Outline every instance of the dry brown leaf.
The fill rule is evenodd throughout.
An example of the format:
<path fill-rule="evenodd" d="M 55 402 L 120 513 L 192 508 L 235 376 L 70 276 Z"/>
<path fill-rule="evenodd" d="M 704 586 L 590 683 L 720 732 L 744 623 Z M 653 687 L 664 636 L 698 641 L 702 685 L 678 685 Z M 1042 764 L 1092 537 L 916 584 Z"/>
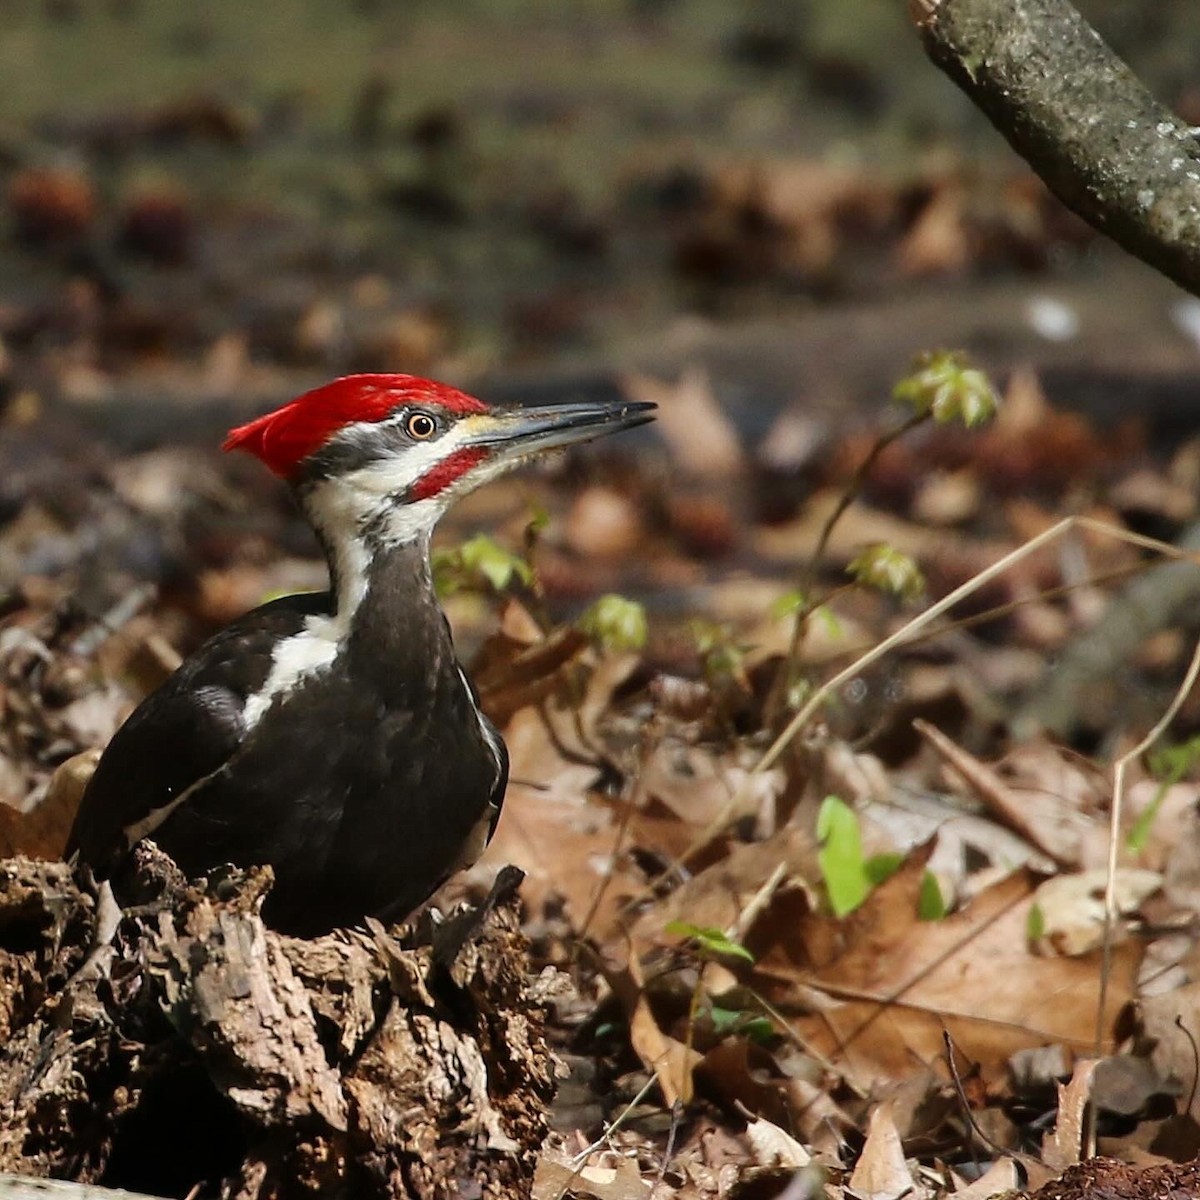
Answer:
<path fill-rule="evenodd" d="M 489 873 L 505 863 L 514 863 L 527 873 L 522 895 L 533 912 L 541 912 L 549 896 L 562 896 L 569 920 L 581 924 L 603 886 L 605 895 L 592 923 L 592 932 L 603 938 L 612 930 L 620 903 L 642 886 L 642 877 L 628 865 L 617 845 L 618 824 L 611 809 L 589 799 L 589 791 L 599 775 L 597 766 L 569 761 L 561 756 L 536 709 L 525 708 L 516 714 L 504 733 L 510 756 L 510 778 L 502 816 L 495 835 L 477 869 Z"/>
<path fill-rule="evenodd" d="M 1091 1094 L 1092 1077 L 1097 1065 L 1097 1059 L 1077 1060 L 1070 1082 L 1066 1085 L 1058 1084 L 1058 1115 L 1055 1130 L 1043 1140 L 1041 1157 L 1045 1166 L 1052 1170 L 1062 1170 L 1081 1161 L 1087 1152 L 1085 1143 L 1086 1113 Z"/>
<path fill-rule="evenodd" d="M 811 1155 L 803 1146 L 777 1125 L 765 1119 L 757 1119 L 749 1122 L 745 1132 L 758 1165 L 770 1167 L 778 1166 L 795 1169 L 805 1166 L 811 1161 Z"/>
<path fill-rule="evenodd" d="M 1019 1049 L 1049 1042 L 1090 1049 L 1094 1039 L 1100 957 L 1043 959 L 1029 951 L 1026 933 L 1035 880 L 1028 872 L 1018 872 L 980 894 L 968 906 L 938 922 L 920 922 L 915 918 L 922 868 L 918 855 L 875 891 L 861 908 L 842 921 L 810 915 L 760 958 L 755 971 L 776 1003 L 784 1004 L 796 983 L 817 987 L 842 1000 L 839 1006 L 795 1020 L 796 1031 L 819 1052 L 842 1063 L 861 1084 L 907 1077 L 916 1062 L 932 1064 L 943 1056 L 943 1033 L 948 1030 L 964 1057 L 977 1064 L 985 1081 L 1003 1078 L 1009 1057 Z M 1141 948 L 1133 941 L 1115 948 L 1109 982 L 1109 1013 L 1118 1012 L 1131 996 Z"/>
<path fill-rule="evenodd" d="M 39 804 L 29 812 L 20 812 L 0 804 L 0 857 L 7 858 L 22 855 L 30 858 L 52 860 L 61 858 L 72 823 L 84 791 L 102 752 L 98 749 L 90 749 L 75 755 L 59 766 L 51 778 L 46 794 Z"/>
<path fill-rule="evenodd" d="M 708 375 L 701 367 L 688 367 L 676 383 L 668 383 L 642 375 L 627 375 L 622 382 L 622 389 L 630 400 L 654 402 L 658 405 L 656 428 L 670 446 L 676 466 L 684 473 L 704 478 L 728 478 L 740 474 L 745 468 L 745 455 L 738 434 L 713 393 Z"/>
<path fill-rule="evenodd" d="M 595 1200 L 644 1200 L 649 1195 L 651 1184 L 643 1180 L 636 1164 L 624 1156 L 608 1153 L 595 1156 L 599 1161 L 578 1166 L 564 1153 L 546 1150 L 539 1159 L 531 1194 L 532 1200 L 561 1200 L 565 1196 L 586 1196 Z"/>
<path fill-rule="evenodd" d="M 784 879 L 794 885 L 785 890 L 803 895 L 805 882 L 818 878 L 817 847 L 811 835 L 800 829 L 789 827 L 761 842 L 735 846 L 728 855 L 704 869 L 640 914 L 630 933 L 633 945 L 640 953 L 675 940 L 663 932 L 672 921 L 684 921 L 695 926 L 728 929 L 736 927 L 743 912 L 782 863 L 785 869 Z M 770 913 L 781 898 L 777 894 L 758 925 L 771 921 Z M 797 902 L 794 896 L 787 901 L 787 911 L 794 913 Z M 802 897 L 798 903 L 802 909 L 808 903 Z M 753 931 L 746 934 L 749 941 L 755 936 Z"/>
<path fill-rule="evenodd" d="M 1017 1190 L 1020 1180 L 1020 1175 L 1014 1160 L 1006 1157 L 994 1161 L 984 1173 L 972 1183 L 958 1187 L 954 1194 L 955 1200 L 991 1200 Z"/>
<path fill-rule="evenodd" d="M 919 1194 L 925 1189 L 918 1189 L 906 1162 L 900 1136 L 893 1119 L 890 1102 L 883 1102 L 871 1111 L 866 1141 L 850 1178 L 848 1192 L 861 1200 L 897 1200 L 901 1197 Z"/>
<path fill-rule="evenodd" d="M 657 1078 L 665 1106 L 669 1108 L 679 1099 L 690 1099 L 692 1095 L 692 1074 L 702 1057 L 698 1052 L 665 1033 L 658 1025 L 645 992 L 645 982 L 640 962 L 633 956 L 623 968 L 615 968 L 605 962 L 603 966 L 605 976 L 626 1013 L 631 1046 L 643 1063 Z"/>
<path fill-rule="evenodd" d="M 979 799 L 1000 822 L 1061 865 L 1078 865 L 1082 832 L 1089 826 L 1078 810 L 1078 793 L 1074 792 L 1066 796 L 1048 790 L 1037 804 L 1031 802 L 1029 790 L 1012 788 L 997 771 L 954 743 L 929 722 L 918 719 L 913 722 L 914 728 L 939 755 L 953 774 L 968 786 L 972 795 Z"/>
<path fill-rule="evenodd" d="M 1106 919 L 1105 902 L 1108 874 L 1106 870 L 1097 869 L 1076 874 L 1063 874 L 1044 881 L 1036 890 L 1035 899 L 1040 915 L 1041 932 L 1035 943 L 1038 953 L 1077 956 L 1099 948 L 1103 943 Z M 1133 913 L 1162 885 L 1162 876 L 1156 872 L 1131 868 L 1118 868 L 1113 878 L 1114 898 L 1117 912 L 1123 916 Z M 1123 931 L 1118 927 L 1113 936 L 1122 937 Z"/>
<path fill-rule="evenodd" d="M 965 215 L 966 191 L 958 182 L 945 182 L 935 190 L 933 196 L 896 250 L 897 263 L 904 274 L 912 276 L 942 275 L 962 271 L 972 258 L 971 241 Z"/>
<path fill-rule="evenodd" d="M 633 497 L 611 487 L 595 486 L 582 490 L 574 500 L 564 520 L 563 535 L 568 545 L 579 554 L 600 559 L 618 559 L 633 554 L 644 536 L 639 508 Z"/>

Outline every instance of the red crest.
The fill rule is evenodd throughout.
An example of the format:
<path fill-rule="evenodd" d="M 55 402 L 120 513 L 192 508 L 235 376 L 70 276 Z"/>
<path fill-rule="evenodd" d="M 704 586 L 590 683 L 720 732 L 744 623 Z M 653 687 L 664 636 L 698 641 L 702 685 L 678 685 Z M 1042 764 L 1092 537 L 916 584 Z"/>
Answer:
<path fill-rule="evenodd" d="M 484 403 L 448 385 L 406 374 L 359 374 L 342 377 L 299 396 L 283 406 L 230 431 L 221 447 L 225 450 L 242 449 L 255 455 L 280 477 L 289 478 L 303 460 L 323 446 L 337 431 L 353 423 L 381 421 L 404 405 L 421 404 L 458 415 L 489 411 Z"/>

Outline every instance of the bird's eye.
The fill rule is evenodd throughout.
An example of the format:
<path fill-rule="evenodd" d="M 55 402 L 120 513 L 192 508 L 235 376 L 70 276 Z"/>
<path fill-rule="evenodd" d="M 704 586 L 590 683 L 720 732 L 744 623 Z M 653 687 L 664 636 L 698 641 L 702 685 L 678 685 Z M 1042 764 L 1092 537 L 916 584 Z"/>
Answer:
<path fill-rule="evenodd" d="M 414 412 L 408 416 L 405 422 L 405 429 L 408 435 L 416 440 L 426 440 L 432 437 L 437 430 L 437 424 L 433 417 L 423 412 Z"/>

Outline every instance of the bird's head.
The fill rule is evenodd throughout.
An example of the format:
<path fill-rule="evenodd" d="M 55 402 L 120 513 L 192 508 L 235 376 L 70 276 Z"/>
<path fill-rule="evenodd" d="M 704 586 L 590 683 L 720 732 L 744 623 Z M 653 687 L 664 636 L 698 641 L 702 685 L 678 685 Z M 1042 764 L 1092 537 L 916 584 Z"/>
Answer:
<path fill-rule="evenodd" d="M 428 533 L 453 500 L 536 453 L 652 421 L 653 404 L 582 402 L 523 408 L 492 406 L 447 385 L 405 374 L 362 374 L 343 377 L 306 393 L 275 410 L 230 431 L 223 448 L 250 451 L 298 491 L 311 516 L 329 533 L 374 531 L 388 540 L 404 542 Z"/>

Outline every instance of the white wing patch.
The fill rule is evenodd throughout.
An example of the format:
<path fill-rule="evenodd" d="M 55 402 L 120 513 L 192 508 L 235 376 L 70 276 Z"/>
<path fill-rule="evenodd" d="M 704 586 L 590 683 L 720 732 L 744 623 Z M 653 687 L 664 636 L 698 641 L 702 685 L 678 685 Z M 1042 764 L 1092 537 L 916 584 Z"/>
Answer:
<path fill-rule="evenodd" d="M 340 649 L 348 621 L 344 618 L 311 615 L 306 618 L 305 629 L 278 643 L 273 652 L 271 668 L 261 690 L 248 696 L 242 714 L 247 731 L 253 728 L 278 696 L 288 693 L 307 675 L 326 669 L 333 663 Z"/>

